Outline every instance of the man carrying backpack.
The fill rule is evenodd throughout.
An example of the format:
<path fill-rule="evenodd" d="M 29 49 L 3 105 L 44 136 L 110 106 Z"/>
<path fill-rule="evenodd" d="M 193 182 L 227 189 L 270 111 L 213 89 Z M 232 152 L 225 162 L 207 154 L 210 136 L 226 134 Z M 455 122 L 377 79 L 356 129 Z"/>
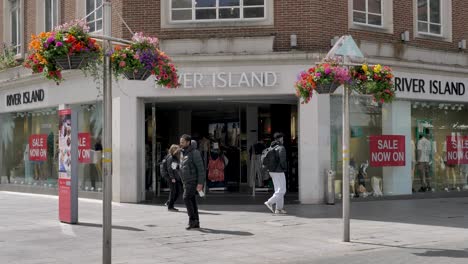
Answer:
<path fill-rule="evenodd" d="M 275 192 L 271 198 L 264 203 L 270 211 L 276 214 L 287 214 L 283 207 L 284 205 L 284 196 L 286 192 L 286 184 L 285 173 L 287 170 L 287 163 L 286 150 L 283 144 L 283 137 L 284 137 L 282 133 L 274 133 L 274 140 L 269 148 L 265 149 L 263 153 L 261 158 L 262 164 L 262 168 L 268 172 L 273 181 Z M 275 211 L 273 208 L 274 203 L 276 205 Z"/>

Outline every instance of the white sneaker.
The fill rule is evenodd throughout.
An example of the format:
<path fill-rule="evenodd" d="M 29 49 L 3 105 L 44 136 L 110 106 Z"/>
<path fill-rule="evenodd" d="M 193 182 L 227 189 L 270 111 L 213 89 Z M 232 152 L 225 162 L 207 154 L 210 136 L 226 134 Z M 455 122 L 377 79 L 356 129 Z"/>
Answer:
<path fill-rule="evenodd" d="M 267 208 L 273 213 L 275 213 L 274 209 L 273 209 L 272 205 L 267 202 L 264 203 Z"/>
<path fill-rule="evenodd" d="M 287 214 L 287 212 L 283 209 L 281 209 L 277 210 L 279 209 L 275 210 L 275 214 Z"/>

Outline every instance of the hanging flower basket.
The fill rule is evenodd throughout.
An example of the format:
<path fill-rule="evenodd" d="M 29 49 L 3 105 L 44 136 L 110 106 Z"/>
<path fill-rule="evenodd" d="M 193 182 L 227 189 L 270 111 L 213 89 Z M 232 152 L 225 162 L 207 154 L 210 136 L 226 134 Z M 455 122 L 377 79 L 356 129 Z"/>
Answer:
<path fill-rule="evenodd" d="M 319 94 L 330 94 L 334 92 L 340 85 L 339 83 L 332 83 L 328 84 L 317 84 L 315 91 Z"/>
<path fill-rule="evenodd" d="M 112 68 L 115 76 L 118 77 L 122 75 L 130 80 L 146 80 L 150 75 L 154 76 L 158 85 L 168 88 L 177 88 L 179 85 L 177 71 L 170 58 L 163 52 L 159 50 L 159 42 L 157 38 L 149 37 L 144 36 L 142 33 L 136 33 L 132 39 L 134 43 L 127 47 L 116 46 L 113 51 L 111 57 Z"/>
<path fill-rule="evenodd" d="M 372 66 L 368 66 L 366 63 L 361 66 L 357 66 L 352 68 L 350 72 L 352 79 L 352 85 L 350 85 L 351 89 L 352 89 L 360 94 L 368 95 L 372 95 L 375 102 L 383 104 L 384 103 L 389 103 L 393 101 L 395 97 L 395 90 L 394 85 L 392 80 L 393 76 L 391 67 L 378 65 Z"/>
<path fill-rule="evenodd" d="M 85 54 L 81 53 L 80 54 L 76 54 L 68 55 L 56 58 L 55 61 L 58 67 L 62 69 L 62 70 L 79 69 L 83 67 L 87 64 L 88 57 Z"/>
<path fill-rule="evenodd" d="M 69 23 L 66 23 L 57 27 L 51 32 L 42 32 L 37 35 L 33 35 L 28 47 L 29 49 L 29 55 L 24 64 L 25 67 L 32 69 L 33 73 L 43 73 L 46 78 L 55 81 L 58 85 L 62 79 L 61 70 L 78 69 L 84 69 L 92 63 L 98 63 L 101 56 L 101 49 L 94 39 L 92 39 L 88 33 L 89 29 L 84 20 L 76 20 Z"/>
<path fill-rule="evenodd" d="M 141 80 L 143 81 L 147 79 L 151 74 L 151 72 L 145 69 L 137 69 L 139 70 L 131 71 L 127 71 L 123 72 L 123 75 L 129 80 Z"/>
<path fill-rule="evenodd" d="M 349 73 L 347 68 L 338 66 L 337 63 L 331 62 L 327 62 L 325 63 L 321 63 L 316 66 L 309 69 L 307 71 L 301 72 L 295 84 L 296 91 L 296 95 L 303 100 L 302 103 L 308 103 L 313 95 L 313 91 L 319 94 L 328 94 L 332 93 L 342 84 L 349 82 L 350 78 Z"/>

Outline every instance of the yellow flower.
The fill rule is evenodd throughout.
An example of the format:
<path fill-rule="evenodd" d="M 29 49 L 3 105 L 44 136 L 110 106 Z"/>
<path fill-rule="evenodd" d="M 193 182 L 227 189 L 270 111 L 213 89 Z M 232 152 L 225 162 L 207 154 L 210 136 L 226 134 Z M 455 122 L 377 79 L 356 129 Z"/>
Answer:
<path fill-rule="evenodd" d="M 368 68 L 367 64 L 363 64 L 362 66 L 362 70 L 367 74 L 368 72 Z"/>
<path fill-rule="evenodd" d="M 377 64 L 374 68 L 374 71 L 375 73 L 379 73 L 381 71 L 382 67 L 379 63 L 378 66 Z"/>

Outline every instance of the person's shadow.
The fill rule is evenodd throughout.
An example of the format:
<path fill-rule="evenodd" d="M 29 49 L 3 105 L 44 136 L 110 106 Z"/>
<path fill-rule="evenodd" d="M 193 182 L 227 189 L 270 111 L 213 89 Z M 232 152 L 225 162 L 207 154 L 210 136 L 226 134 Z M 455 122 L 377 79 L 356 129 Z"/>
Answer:
<path fill-rule="evenodd" d="M 218 230 L 206 228 L 200 228 L 198 229 L 193 229 L 196 231 L 207 234 L 221 234 L 237 236 L 253 236 L 254 234 L 249 232 L 239 231 L 222 230 Z"/>

